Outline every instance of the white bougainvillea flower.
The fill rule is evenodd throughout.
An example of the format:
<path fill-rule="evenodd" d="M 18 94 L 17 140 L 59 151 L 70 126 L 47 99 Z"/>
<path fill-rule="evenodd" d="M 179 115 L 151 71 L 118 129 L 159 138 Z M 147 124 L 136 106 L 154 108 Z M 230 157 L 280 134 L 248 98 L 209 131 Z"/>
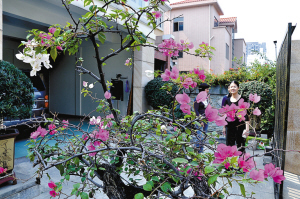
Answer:
<path fill-rule="evenodd" d="M 93 88 L 94 86 L 94 84 L 90 84 L 89 87 L 89 88 Z"/>
<path fill-rule="evenodd" d="M 16 58 L 23 61 L 25 57 L 26 56 L 22 53 L 20 51 L 17 55 L 16 53 Z"/>

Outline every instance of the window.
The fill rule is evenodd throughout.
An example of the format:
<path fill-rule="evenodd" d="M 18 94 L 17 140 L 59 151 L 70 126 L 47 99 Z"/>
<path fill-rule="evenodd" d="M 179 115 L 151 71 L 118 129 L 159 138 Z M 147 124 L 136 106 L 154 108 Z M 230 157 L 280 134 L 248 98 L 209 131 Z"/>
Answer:
<path fill-rule="evenodd" d="M 230 60 L 229 59 L 229 46 L 226 42 L 226 59 Z"/>
<path fill-rule="evenodd" d="M 161 17 L 157 19 L 156 18 L 156 23 L 157 27 L 161 28 L 162 30 L 163 28 L 163 22 L 162 24 L 163 20 L 163 12 L 161 16 Z"/>
<path fill-rule="evenodd" d="M 219 25 L 218 19 L 215 17 L 214 18 L 214 27 L 218 27 Z"/>
<path fill-rule="evenodd" d="M 178 56 L 178 58 L 183 58 L 183 51 L 179 51 Z"/>
<path fill-rule="evenodd" d="M 174 32 L 179 31 L 183 31 L 183 17 L 179 17 L 181 18 L 175 18 L 174 21 L 173 26 L 173 30 Z"/>

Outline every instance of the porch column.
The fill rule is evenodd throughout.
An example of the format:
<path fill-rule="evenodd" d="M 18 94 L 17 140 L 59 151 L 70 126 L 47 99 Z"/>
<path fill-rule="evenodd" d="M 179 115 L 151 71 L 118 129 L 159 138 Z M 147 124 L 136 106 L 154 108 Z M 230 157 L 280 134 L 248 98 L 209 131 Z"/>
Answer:
<path fill-rule="evenodd" d="M 133 111 L 137 111 L 140 113 L 147 112 L 147 110 L 151 108 L 150 107 L 147 102 L 145 95 L 144 87 L 145 87 L 148 82 L 154 78 L 154 75 L 149 76 L 151 77 L 146 76 L 146 70 L 150 70 L 154 72 L 154 49 L 150 47 L 141 47 L 140 51 L 134 51 L 134 75 L 133 96 Z M 153 41 L 149 41 L 153 43 L 154 43 L 154 39 Z"/>

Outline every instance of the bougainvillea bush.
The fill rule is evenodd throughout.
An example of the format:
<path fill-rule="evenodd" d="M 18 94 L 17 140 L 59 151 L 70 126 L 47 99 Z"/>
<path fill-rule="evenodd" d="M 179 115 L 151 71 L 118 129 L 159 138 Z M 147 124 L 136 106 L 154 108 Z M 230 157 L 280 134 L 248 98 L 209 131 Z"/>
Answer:
<path fill-rule="evenodd" d="M 204 43 L 195 46 L 192 42 L 168 40 L 157 46 L 147 42 L 148 36 L 137 30 L 142 16 L 146 16 L 150 24 L 155 29 L 156 25 L 155 18 L 160 15 L 158 4 L 165 4 L 160 0 L 150 0 L 148 6 L 135 10 L 124 1 L 103 1 L 103 7 L 96 7 L 93 0 L 83 0 L 84 5 L 89 6 L 89 12 L 77 21 L 71 16 L 76 28 L 70 29 L 69 23 L 65 26 L 54 25 L 49 28 L 49 32 L 43 32 L 36 29 L 29 31 L 28 41 L 24 42 L 25 48 L 17 57 L 32 66 L 32 76 L 42 67 L 51 68 L 49 57 L 55 59 L 58 51 L 64 51 L 75 55 L 83 37 L 91 40 L 95 50 L 95 55 L 90 55 L 96 58 L 100 77 L 92 73 L 85 68 L 83 58 L 78 58 L 76 69 L 80 73 L 93 76 L 102 87 L 104 94 L 103 98 L 97 99 L 92 95 L 98 91 L 94 90 L 94 84 L 83 81 L 82 94 L 87 97 L 91 97 L 99 103 L 95 110 L 85 117 L 83 123 L 88 118 L 89 130 L 81 129 L 82 123 L 78 125 L 71 124 L 66 120 L 61 121 L 57 115 L 47 119 L 31 135 L 28 158 L 40 166 L 37 172 L 41 178 L 51 167 L 56 167 L 60 171 L 61 181 L 55 181 L 49 176 L 50 197 L 67 197 L 74 195 L 84 199 L 97 197 L 97 193 L 103 192 L 109 199 L 175 198 L 192 198 L 184 192 L 191 188 L 193 198 L 223 198 L 229 195 L 227 189 L 233 182 L 237 182 L 241 190 L 241 195 L 246 196 L 245 183 L 257 184 L 271 177 L 276 183 L 280 183 L 284 180 L 283 171 L 271 164 L 265 166 L 264 170 L 257 170 L 255 166 L 254 157 L 247 153 L 243 155 L 236 146 L 227 146 L 216 142 L 213 135 L 204 133 L 205 145 L 205 153 L 198 153 L 195 144 L 203 139 L 197 134 L 199 122 L 204 121 L 214 122 L 221 127 L 236 117 L 240 120 L 244 120 L 247 112 L 256 115 L 261 115 L 260 111 L 254 104 L 260 101 L 260 96 L 254 95 L 249 95 L 250 103 L 240 101 L 239 106 L 231 105 L 218 110 L 209 105 L 206 109 L 205 116 L 197 117 L 190 107 L 191 98 L 182 89 L 194 88 L 198 85 L 193 79 L 198 78 L 204 83 L 206 78 L 203 71 L 196 68 L 185 76 L 179 76 L 179 70 L 175 67 L 171 70 L 166 70 L 161 76 L 163 81 L 170 81 L 177 86 L 176 93 L 169 93 L 172 99 L 170 108 L 163 107 L 158 110 L 151 110 L 147 112 L 121 117 L 118 112 L 112 105 L 109 87 L 110 83 L 106 81 L 102 68 L 106 61 L 126 49 L 139 50 L 140 46 L 147 46 L 156 48 L 166 55 L 177 56 L 179 51 L 187 52 L 196 56 L 211 58 L 211 52 L 213 48 Z M 113 53 L 105 55 L 99 54 L 96 38 L 101 42 L 105 42 L 105 34 L 119 34 L 119 30 L 108 27 L 103 19 L 113 22 L 121 20 L 128 33 L 126 37 L 119 35 L 122 41 L 119 49 L 114 49 Z M 81 178 L 74 183 L 72 193 L 64 193 L 65 182 L 72 180 L 72 175 Z M 107 7 L 112 3 L 123 6 L 124 9 L 108 12 Z M 177 119 L 174 115 L 174 111 L 178 106 L 185 115 L 183 119 Z M 196 98 L 197 102 L 204 101 L 207 96 L 206 92 L 200 92 Z M 70 14 L 69 5 L 73 0 L 61 0 L 67 10 Z M 126 66 L 133 64 L 131 59 L 124 60 Z M 73 133 L 70 128 L 75 129 L 80 135 Z M 231 176 L 242 176 L 243 180 Z M 164 87 L 169 89 L 170 84 Z M 101 112 L 102 117 L 98 116 Z"/>

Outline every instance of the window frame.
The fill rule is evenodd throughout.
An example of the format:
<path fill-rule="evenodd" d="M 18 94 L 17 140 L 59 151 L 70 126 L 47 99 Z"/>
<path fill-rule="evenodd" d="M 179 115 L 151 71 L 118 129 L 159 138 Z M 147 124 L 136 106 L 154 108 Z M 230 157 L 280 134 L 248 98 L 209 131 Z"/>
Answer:
<path fill-rule="evenodd" d="M 183 31 L 184 29 L 184 17 L 180 17 L 175 19 L 174 18 L 173 25 L 173 32 Z M 175 27 L 177 27 L 176 29 L 175 31 Z M 182 29 L 179 28 L 182 27 Z"/>

